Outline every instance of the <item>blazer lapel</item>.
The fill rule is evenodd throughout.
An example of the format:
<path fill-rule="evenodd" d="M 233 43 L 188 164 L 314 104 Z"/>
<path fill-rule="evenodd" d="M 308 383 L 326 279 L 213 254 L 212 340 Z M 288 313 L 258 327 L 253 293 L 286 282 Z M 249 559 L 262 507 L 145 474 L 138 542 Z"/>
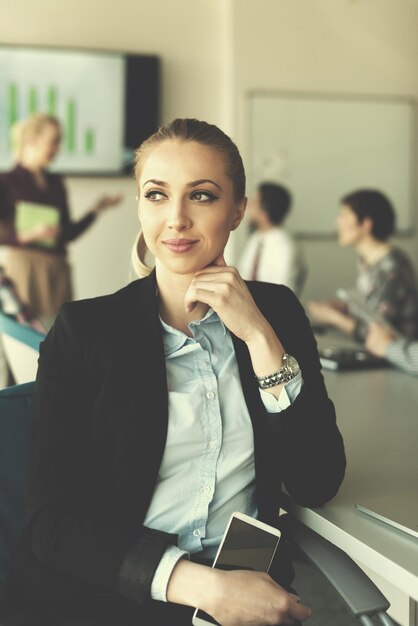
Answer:
<path fill-rule="evenodd" d="M 254 430 L 258 421 L 254 418 L 262 409 L 262 404 L 250 357 L 248 349 L 244 342 L 231 333 L 233 343 L 237 360 L 241 383 L 245 399 L 253 424 Z"/>
<path fill-rule="evenodd" d="M 141 499 L 146 509 L 153 492 L 166 442 L 168 419 L 168 398 L 165 361 L 161 327 L 157 310 L 155 272 L 149 276 L 131 284 L 123 294 L 120 309 L 123 313 L 116 349 L 119 354 L 115 360 L 120 370 L 116 372 L 117 386 L 121 391 L 121 409 L 124 413 L 125 433 L 124 433 L 127 457 L 124 464 L 128 479 L 137 484 L 141 478 Z"/>

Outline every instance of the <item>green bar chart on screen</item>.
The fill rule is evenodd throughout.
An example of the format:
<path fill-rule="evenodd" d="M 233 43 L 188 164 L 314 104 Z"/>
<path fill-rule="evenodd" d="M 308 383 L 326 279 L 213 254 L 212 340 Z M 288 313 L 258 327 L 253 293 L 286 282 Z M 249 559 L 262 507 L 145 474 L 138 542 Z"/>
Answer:
<path fill-rule="evenodd" d="M 96 132 L 94 128 L 89 126 L 83 130 L 80 123 L 77 128 L 79 122 L 78 115 L 79 106 L 75 98 L 59 98 L 59 91 L 56 85 L 50 85 L 42 89 L 32 85 L 25 88 L 20 87 L 15 83 L 8 83 L 6 94 L 7 128 L 9 139 L 9 148 L 11 148 L 11 129 L 17 121 L 35 113 L 43 112 L 58 118 L 62 124 L 64 139 L 63 152 L 69 154 L 75 154 L 77 150 L 77 137 L 80 138 L 79 150 L 87 156 L 95 152 L 97 143 Z M 23 95 L 24 101 L 20 102 Z"/>
<path fill-rule="evenodd" d="M 95 148 L 95 137 L 94 130 L 90 128 L 85 131 L 84 142 L 84 148 L 86 153 L 89 154 L 93 153 Z"/>
<path fill-rule="evenodd" d="M 66 102 L 65 125 L 65 140 L 66 148 L 67 152 L 71 154 L 75 151 L 76 145 L 76 137 L 75 133 L 76 123 L 76 105 L 74 100 L 71 99 Z"/>
<path fill-rule="evenodd" d="M 54 86 L 50 86 L 48 87 L 47 98 L 48 114 L 54 116 L 58 115 L 57 114 L 57 90 Z"/>
<path fill-rule="evenodd" d="M 18 120 L 19 116 L 18 104 L 17 93 L 17 86 L 15 83 L 11 83 L 8 85 L 7 96 L 7 101 L 8 123 L 8 133 L 9 147 L 11 147 L 11 129 Z"/>
<path fill-rule="evenodd" d="M 23 122 L 34 114 L 45 114 L 55 117 L 60 124 L 62 140 L 59 151 L 51 165 L 52 171 L 71 173 L 119 171 L 124 162 L 125 106 L 126 59 L 124 55 L 117 53 L 99 53 L 37 48 L 31 49 L 0 44 L 0 172 L 13 166 L 15 156 L 13 152 L 13 127 L 18 123 Z"/>
<path fill-rule="evenodd" d="M 39 102 L 38 95 L 36 87 L 32 86 L 30 86 L 28 90 L 28 112 L 29 114 L 33 114 L 38 112 L 38 104 Z"/>

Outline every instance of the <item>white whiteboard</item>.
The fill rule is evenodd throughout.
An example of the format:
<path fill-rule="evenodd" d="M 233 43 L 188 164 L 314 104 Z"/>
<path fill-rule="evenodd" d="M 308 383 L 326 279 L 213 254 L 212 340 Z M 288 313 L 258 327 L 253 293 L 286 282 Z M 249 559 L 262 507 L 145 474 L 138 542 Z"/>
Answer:
<path fill-rule="evenodd" d="M 328 235 L 335 232 L 335 219 L 341 197 L 349 192 L 362 188 L 376 188 L 387 194 L 393 203 L 397 214 L 397 231 L 404 231 L 411 228 L 413 185 L 414 102 L 408 99 L 299 95 L 274 92 L 254 92 L 249 95 L 249 126 L 247 171 L 249 180 L 249 191 L 253 192 L 260 181 L 276 181 L 288 187 L 293 194 L 293 207 L 287 223 L 290 230 L 301 235 L 310 236 Z"/>

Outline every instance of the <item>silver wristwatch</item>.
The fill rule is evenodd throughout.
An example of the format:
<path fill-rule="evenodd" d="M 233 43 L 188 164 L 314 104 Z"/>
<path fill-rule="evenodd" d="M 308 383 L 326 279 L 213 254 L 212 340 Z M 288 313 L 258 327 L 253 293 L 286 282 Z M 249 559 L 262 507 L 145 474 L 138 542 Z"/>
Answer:
<path fill-rule="evenodd" d="M 283 363 L 281 368 L 276 372 L 270 375 L 260 377 L 256 376 L 259 386 L 262 390 L 271 387 L 291 381 L 300 372 L 300 368 L 296 358 L 286 353 L 283 356 Z"/>

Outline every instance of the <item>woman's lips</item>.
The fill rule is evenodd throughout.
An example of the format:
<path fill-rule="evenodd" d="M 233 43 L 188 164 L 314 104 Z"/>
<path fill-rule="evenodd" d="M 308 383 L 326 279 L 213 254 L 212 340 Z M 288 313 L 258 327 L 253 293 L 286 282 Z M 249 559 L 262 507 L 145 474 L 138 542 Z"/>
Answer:
<path fill-rule="evenodd" d="M 182 239 L 169 239 L 162 242 L 169 250 L 177 253 L 181 253 L 188 252 L 198 240 Z"/>

